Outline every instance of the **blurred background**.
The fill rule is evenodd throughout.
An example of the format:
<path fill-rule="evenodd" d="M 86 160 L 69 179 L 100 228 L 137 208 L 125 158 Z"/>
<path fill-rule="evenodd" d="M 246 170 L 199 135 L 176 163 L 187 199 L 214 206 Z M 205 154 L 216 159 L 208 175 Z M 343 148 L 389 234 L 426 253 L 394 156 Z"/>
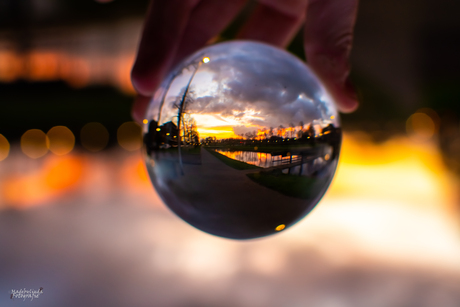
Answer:
<path fill-rule="evenodd" d="M 291 306 L 352 307 L 365 306 L 460 306 L 460 94 L 459 90 L 460 52 L 460 3 L 446 0 L 435 1 L 361 1 L 352 56 L 352 78 L 360 94 L 361 106 L 355 113 L 343 115 L 344 142 L 338 171 L 329 191 L 314 211 L 295 226 L 276 236 L 241 242 L 214 237 L 196 230 L 176 217 L 165 207 L 152 188 L 142 162 L 140 129 L 129 116 L 134 93 L 129 77 L 148 1 L 38 0 L 0 0 L 0 305 L 73 306 Z M 10 298 L 11 290 L 41 288 L 44 294 L 31 302 Z M 222 35 L 222 40 L 231 39 L 256 4 L 250 2 L 246 9 Z M 288 49 L 304 59 L 300 32 Z"/>

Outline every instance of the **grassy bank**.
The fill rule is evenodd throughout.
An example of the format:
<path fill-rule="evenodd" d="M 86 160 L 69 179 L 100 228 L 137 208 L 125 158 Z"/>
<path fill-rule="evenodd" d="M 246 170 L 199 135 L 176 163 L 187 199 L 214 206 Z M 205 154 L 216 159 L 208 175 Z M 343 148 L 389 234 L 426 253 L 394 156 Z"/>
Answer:
<path fill-rule="evenodd" d="M 302 176 L 279 173 L 270 173 L 261 172 L 257 173 L 251 173 L 246 175 L 255 182 L 263 186 L 281 193 L 288 196 L 303 199 L 311 199 L 317 195 L 327 182 L 327 179 L 319 179 Z"/>

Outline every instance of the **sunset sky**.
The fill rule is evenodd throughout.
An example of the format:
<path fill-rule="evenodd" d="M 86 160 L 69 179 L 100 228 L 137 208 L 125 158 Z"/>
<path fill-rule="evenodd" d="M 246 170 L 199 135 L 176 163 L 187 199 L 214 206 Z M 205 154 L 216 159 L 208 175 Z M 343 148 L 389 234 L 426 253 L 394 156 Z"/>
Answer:
<path fill-rule="evenodd" d="M 172 106 L 180 100 L 189 81 L 193 77 L 188 94 L 194 101 L 186 104 L 185 111 L 195 118 L 200 137 L 214 136 L 221 138 L 238 137 L 239 134 L 283 126 L 287 128 L 293 125 L 298 126 L 300 122 L 307 124 L 315 120 L 331 122 L 338 126 L 338 116 L 331 99 L 318 82 L 314 75 L 306 68 L 302 62 L 291 55 L 258 44 L 252 45 L 250 49 L 243 43 L 234 43 L 235 45 L 222 44 L 213 46 L 208 49 L 190 57 L 185 63 L 198 62 L 195 66 L 177 68 L 170 75 L 177 75 L 169 86 L 168 79 L 159 92 L 167 91 L 161 114 L 160 124 L 170 121 L 177 122 L 178 108 Z M 164 93 L 156 96 L 148 116 L 155 118 Z M 205 55 L 211 60 L 206 63 L 199 62 Z"/>

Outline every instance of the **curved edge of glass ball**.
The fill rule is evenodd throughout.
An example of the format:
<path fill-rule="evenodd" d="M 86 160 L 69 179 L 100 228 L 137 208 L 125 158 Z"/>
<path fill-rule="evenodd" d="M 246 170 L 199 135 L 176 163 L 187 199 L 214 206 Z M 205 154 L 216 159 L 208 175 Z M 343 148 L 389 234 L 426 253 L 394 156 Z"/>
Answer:
<path fill-rule="evenodd" d="M 147 169 L 153 185 L 165 204 L 176 214 L 189 224 L 205 232 L 218 236 L 234 239 L 250 239 L 270 235 L 288 228 L 304 217 L 316 206 L 330 185 L 338 163 L 342 137 L 338 113 L 331 97 L 319 80 L 304 62 L 288 52 L 266 44 L 248 41 L 232 41 L 205 47 L 184 60 L 169 73 L 151 101 L 144 120 L 143 133 L 144 149 Z"/>

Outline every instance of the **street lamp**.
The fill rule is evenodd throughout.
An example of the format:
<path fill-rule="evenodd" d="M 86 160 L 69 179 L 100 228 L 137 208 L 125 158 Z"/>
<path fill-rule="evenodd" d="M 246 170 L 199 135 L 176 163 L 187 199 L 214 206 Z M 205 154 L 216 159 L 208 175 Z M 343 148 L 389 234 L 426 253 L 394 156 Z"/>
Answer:
<path fill-rule="evenodd" d="M 184 174 L 183 170 L 183 166 L 181 152 L 181 146 L 180 127 L 185 101 L 185 99 L 189 91 L 190 86 L 200 66 L 204 63 L 208 63 L 211 59 L 209 57 L 205 57 L 200 60 L 196 62 L 192 63 L 192 65 L 196 65 L 196 67 L 186 86 L 184 93 L 181 99 L 180 104 L 178 118 L 178 125 L 177 123 L 178 131 L 178 143 L 179 163 L 182 175 Z"/>

